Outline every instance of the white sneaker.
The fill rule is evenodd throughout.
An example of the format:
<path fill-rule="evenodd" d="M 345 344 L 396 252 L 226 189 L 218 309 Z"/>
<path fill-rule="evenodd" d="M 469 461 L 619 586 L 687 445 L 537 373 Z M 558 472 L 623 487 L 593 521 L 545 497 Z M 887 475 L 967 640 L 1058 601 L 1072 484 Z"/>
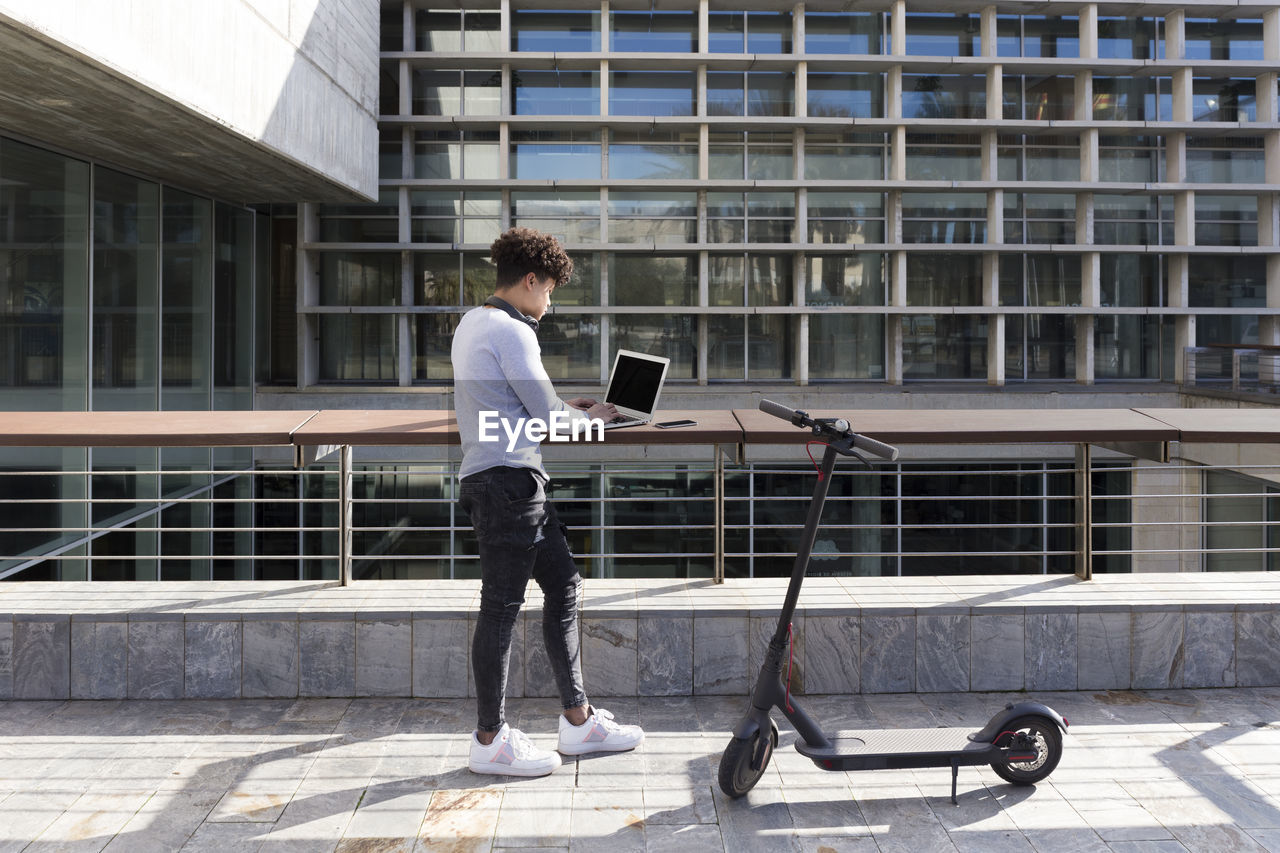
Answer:
<path fill-rule="evenodd" d="M 568 755 L 580 755 L 599 751 L 612 752 L 632 750 L 644 741 L 644 732 L 638 725 L 622 725 L 614 722 L 613 714 L 607 710 L 590 707 L 588 719 L 580 726 L 574 726 L 562 713 L 559 723 L 558 752 Z"/>
<path fill-rule="evenodd" d="M 561 765 L 560 756 L 555 752 L 536 748 L 524 733 L 504 723 L 489 745 L 481 744 L 473 731 L 468 766 L 471 771 L 476 773 L 532 777 L 548 775 Z"/>

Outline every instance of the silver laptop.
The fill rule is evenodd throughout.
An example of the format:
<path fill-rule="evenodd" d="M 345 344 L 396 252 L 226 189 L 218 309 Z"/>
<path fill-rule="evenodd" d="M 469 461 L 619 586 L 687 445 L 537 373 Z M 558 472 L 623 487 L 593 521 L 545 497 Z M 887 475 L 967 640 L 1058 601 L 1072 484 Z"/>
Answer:
<path fill-rule="evenodd" d="M 604 429 L 610 429 L 641 425 L 651 421 L 656 411 L 659 397 L 670 362 L 669 358 L 620 349 L 615 357 L 604 402 L 614 404 L 622 419 L 604 424 Z"/>

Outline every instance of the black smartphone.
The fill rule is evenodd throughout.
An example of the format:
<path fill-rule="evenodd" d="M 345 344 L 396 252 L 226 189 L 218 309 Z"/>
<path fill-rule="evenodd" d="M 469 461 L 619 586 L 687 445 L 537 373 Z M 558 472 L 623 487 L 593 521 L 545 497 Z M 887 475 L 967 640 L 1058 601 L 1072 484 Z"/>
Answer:
<path fill-rule="evenodd" d="M 661 422 L 655 424 L 656 427 L 665 429 L 692 426 L 697 424 L 696 420 L 686 419 L 680 419 L 682 420 L 677 420 Z"/>

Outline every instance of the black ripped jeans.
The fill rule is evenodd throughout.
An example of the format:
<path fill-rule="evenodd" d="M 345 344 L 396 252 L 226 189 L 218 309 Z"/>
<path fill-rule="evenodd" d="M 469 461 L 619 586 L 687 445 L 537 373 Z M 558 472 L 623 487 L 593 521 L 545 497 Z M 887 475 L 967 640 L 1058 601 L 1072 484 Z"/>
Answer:
<path fill-rule="evenodd" d="M 505 722 L 505 698 L 513 628 L 530 578 L 536 580 L 544 594 L 542 629 L 546 648 L 564 709 L 587 704 L 581 672 L 577 609 L 581 580 L 553 505 L 547 499 L 542 479 L 529 468 L 495 467 L 464 478 L 460 484 L 460 505 L 470 518 L 477 533 L 482 581 L 480 610 L 472 647 L 472 665 L 477 692 L 478 730 L 496 733 Z"/>

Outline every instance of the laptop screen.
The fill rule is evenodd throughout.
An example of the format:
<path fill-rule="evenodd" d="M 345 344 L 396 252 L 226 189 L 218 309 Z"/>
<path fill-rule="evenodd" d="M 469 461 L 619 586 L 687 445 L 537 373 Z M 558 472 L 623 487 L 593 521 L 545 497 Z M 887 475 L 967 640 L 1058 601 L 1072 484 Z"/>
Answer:
<path fill-rule="evenodd" d="M 632 357 L 625 354 L 619 354 L 610 384 L 606 394 L 606 402 L 620 407 L 650 414 L 659 393 L 665 370 L 665 363 Z"/>

